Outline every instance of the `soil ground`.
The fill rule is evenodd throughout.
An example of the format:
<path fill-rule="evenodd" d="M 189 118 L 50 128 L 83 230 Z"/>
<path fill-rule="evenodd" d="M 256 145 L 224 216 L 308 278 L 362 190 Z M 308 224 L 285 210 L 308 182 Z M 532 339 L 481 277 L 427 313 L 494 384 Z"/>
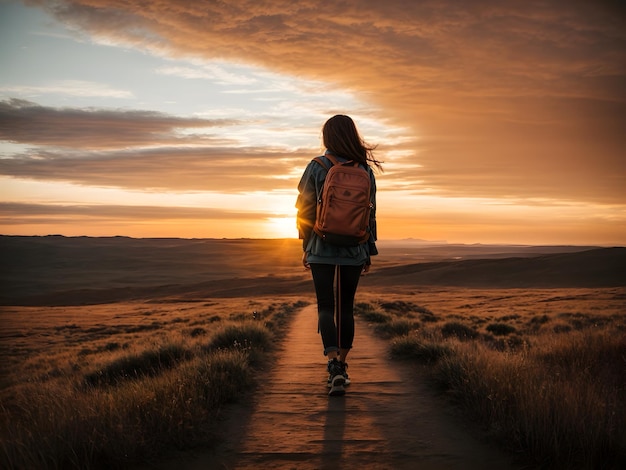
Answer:
<path fill-rule="evenodd" d="M 247 404 L 233 406 L 223 424 L 223 439 L 216 449 L 209 453 L 198 452 L 144 468 L 164 470 L 235 469 L 326 469 L 346 467 L 361 469 L 496 469 L 500 470 L 521 468 L 510 455 L 500 450 L 473 426 L 456 416 L 444 399 L 435 395 L 427 384 L 420 382 L 415 370 L 405 363 L 389 361 L 385 342 L 375 337 L 367 326 L 357 320 L 355 344 L 348 361 L 351 382 L 344 397 L 327 396 L 325 361 L 321 351 L 321 340 L 317 332 L 316 305 L 311 305 L 298 312 L 291 325 L 289 333 L 281 342 L 280 351 L 265 381 Z"/>

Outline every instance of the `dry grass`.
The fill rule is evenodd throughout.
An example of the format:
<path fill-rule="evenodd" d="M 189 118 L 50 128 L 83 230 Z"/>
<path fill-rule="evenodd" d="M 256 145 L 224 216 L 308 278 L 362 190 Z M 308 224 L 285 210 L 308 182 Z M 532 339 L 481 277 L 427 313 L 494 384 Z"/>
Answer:
<path fill-rule="evenodd" d="M 1 433 L 0 468 L 121 468 L 132 462 L 156 458 L 171 449 L 209 445 L 217 438 L 215 425 L 226 402 L 234 400 L 254 382 L 255 370 L 272 348 L 274 334 L 283 330 L 294 308 L 302 305 L 297 297 L 247 298 L 189 302 L 124 303 L 76 307 L 4 307 L 0 315 L 0 385 Z M 492 290 L 429 288 L 392 294 L 360 292 L 358 311 L 390 344 L 393 355 L 423 364 L 435 383 L 488 429 L 492 437 L 546 468 L 620 468 L 626 460 L 626 373 L 626 293 L 625 289 Z"/>
<path fill-rule="evenodd" d="M 463 290 L 426 292 L 393 302 L 384 297 L 359 305 L 357 310 L 366 319 L 375 318 L 374 330 L 385 332 L 381 326 L 412 318 L 412 328 L 406 335 L 389 336 L 392 355 L 421 363 L 433 382 L 473 418 L 486 425 L 490 435 L 511 450 L 526 455 L 529 462 L 545 468 L 623 469 L 626 463 L 626 318 L 624 289 L 562 290 L 507 290 L 491 291 Z M 424 307 L 414 303 L 417 297 L 429 301 Z"/>
<path fill-rule="evenodd" d="M 218 303 L 186 304 L 120 304 L 70 308 L 6 309 L 2 312 L 2 351 L 7 360 L 3 365 L 0 397 L 2 444 L 0 451 L 0 468 L 122 468 L 133 462 L 154 459 L 168 450 L 208 445 L 216 439 L 216 423 L 223 405 L 238 398 L 254 383 L 256 367 L 261 366 L 267 352 L 273 349 L 273 337 L 286 323 L 288 316 L 304 303 L 287 298 L 277 302 L 271 299 L 249 300 L 222 300 Z"/>

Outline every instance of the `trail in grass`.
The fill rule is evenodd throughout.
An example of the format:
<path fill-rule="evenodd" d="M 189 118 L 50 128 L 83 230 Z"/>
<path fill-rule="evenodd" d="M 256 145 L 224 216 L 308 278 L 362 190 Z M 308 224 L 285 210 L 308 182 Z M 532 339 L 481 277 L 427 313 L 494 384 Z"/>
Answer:
<path fill-rule="evenodd" d="M 311 305 L 298 312 L 291 325 L 289 334 L 281 340 L 281 350 L 265 382 L 254 396 L 252 405 L 235 410 L 224 424 L 224 440 L 215 452 L 190 456 L 166 468 L 187 469 L 332 469 L 347 467 L 359 469 L 511 469 L 516 468 L 511 457 L 501 452 L 476 435 L 474 428 L 465 425 L 447 409 L 446 403 L 416 377 L 409 365 L 388 360 L 387 344 L 373 335 L 368 326 L 357 321 L 356 344 L 348 359 L 351 382 L 344 397 L 327 397 L 325 360 L 321 353 L 321 341 L 317 331 L 316 305 Z"/>

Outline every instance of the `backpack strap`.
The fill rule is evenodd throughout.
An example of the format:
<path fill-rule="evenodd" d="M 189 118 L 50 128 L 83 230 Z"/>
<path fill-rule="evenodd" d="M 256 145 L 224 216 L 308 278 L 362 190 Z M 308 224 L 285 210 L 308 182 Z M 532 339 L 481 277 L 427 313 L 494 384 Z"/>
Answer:
<path fill-rule="evenodd" d="M 326 164 L 321 157 L 315 157 L 313 160 L 319 164 L 328 171 L 329 169 L 329 168 Z"/>
<path fill-rule="evenodd" d="M 352 167 L 353 166 L 357 167 L 359 165 L 358 162 L 351 160 L 344 162 L 340 162 L 335 156 L 330 153 L 326 153 L 324 156 L 329 160 L 331 161 L 332 165 L 347 165 L 352 163 Z M 313 160 L 320 164 L 323 168 L 324 167 L 328 172 L 329 168 L 325 163 L 321 157 L 315 157 Z"/>

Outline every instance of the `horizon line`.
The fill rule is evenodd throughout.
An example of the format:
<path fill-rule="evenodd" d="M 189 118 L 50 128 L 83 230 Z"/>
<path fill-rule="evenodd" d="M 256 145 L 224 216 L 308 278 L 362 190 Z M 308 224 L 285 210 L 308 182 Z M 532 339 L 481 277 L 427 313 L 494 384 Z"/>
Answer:
<path fill-rule="evenodd" d="M 569 243 L 555 244 L 550 243 L 538 244 L 510 243 L 505 242 L 497 243 L 471 242 L 449 242 L 445 240 L 428 240 L 408 237 L 410 238 L 394 238 L 378 239 L 376 243 L 382 244 L 389 243 L 410 243 L 426 245 L 471 246 L 498 246 L 521 247 L 583 247 L 596 248 L 625 247 L 625 245 L 617 244 L 594 243 L 588 244 L 573 244 Z M 4 234 L 0 233 L 0 237 L 45 238 L 59 237 L 60 238 L 82 238 L 105 239 L 122 238 L 134 240 L 185 240 L 242 241 L 247 240 L 252 241 L 281 240 L 300 241 L 300 239 L 293 237 L 181 237 L 137 237 L 125 235 L 105 235 L 101 236 L 85 235 L 69 235 L 57 234 L 35 235 Z"/>

